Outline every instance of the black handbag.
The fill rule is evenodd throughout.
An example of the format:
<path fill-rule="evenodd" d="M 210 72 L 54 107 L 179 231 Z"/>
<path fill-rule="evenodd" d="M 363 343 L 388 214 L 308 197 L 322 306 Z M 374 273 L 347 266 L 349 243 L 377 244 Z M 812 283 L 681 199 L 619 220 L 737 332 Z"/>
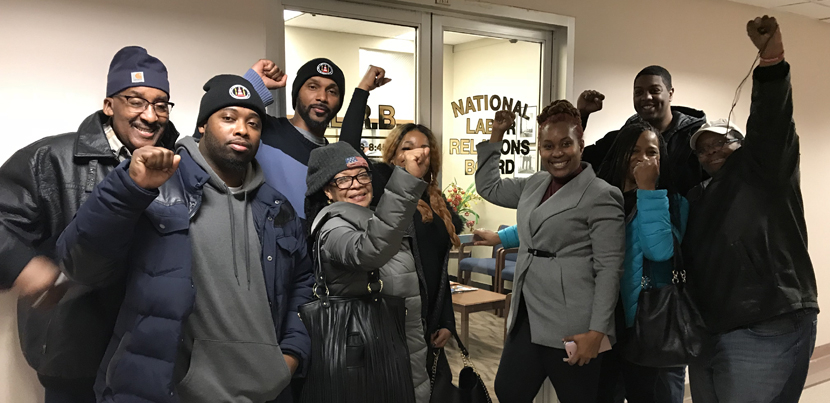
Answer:
<path fill-rule="evenodd" d="M 492 403 L 491 399 L 488 391 L 469 357 L 469 353 L 456 333 L 452 332 L 461 353 L 464 366 L 459 375 L 459 386 L 455 386 L 452 382 L 452 373 L 448 371 L 449 366 L 438 366 L 441 354 L 446 354 L 444 349 L 433 349 L 433 363 L 430 375 L 432 389 L 430 403 Z"/>
<path fill-rule="evenodd" d="M 397 297 L 380 295 L 383 285 L 376 271 L 369 272 L 367 280 L 367 295 L 359 297 L 330 296 L 320 258 L 319 237 L 314 246 L 315 254 L 315 276 L 314 295 L 316 299 L 299 307 L 299 316 L 309 333 L 312 347 L 309 370 L 298 402 L 305 403 L 386 403 L 391 402 L 414 403 L 415 397 L 405 330 L 405 299 Z"/>
<path fill-rule="evenodd" d="M 672 278 L 672 284 L 656 289 L 651 283 L 651 272 L 649 262 L 644 258 L 642 285 L 633 327 L 629 329 L 622 350 L 623 357 L 630 362 L 643 366 L 661 368 L 686 366 L 689 360 L 698 356 L 702 347 L 703 322 L 700 314 L 686 290 L 686 273 L 683 268 L 679 242 L 675 236 Z"/>

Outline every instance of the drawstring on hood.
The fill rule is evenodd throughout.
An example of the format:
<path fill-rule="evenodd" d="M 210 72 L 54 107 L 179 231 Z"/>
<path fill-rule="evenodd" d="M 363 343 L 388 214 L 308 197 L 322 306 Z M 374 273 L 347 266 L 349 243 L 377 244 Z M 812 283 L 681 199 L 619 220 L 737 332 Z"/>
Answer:
<path fill-rule="evenodd" d="M 211 176 L 206 186 L 210 186 L 220 193 L 224 193 L 227 197 L 227 205 L 230 221 L 231 244 L 233 253 L 233 268 L 235 277 L 237 281 L 237 285 L 241 286 L 239 279 L 239 272 L 237 260 L 239 249 L 237 248 L 236 235 L 237 220 L 234 211 L 235 199 L 241 195 L 243 203 L 247 207 L 249 193 L 259 188 L 264 182 L 264 174 L 255 160 L 251 162 L 242 185 L 238 188 L 229 188 L 209 165 L 198 149 L 198 144 L 193 137 L 185 137 L 179 141 L 178 145 L 189 153 L 196 163 Z M 247 289 L 251 290 L 251 274 L 250 269 L 251 263 L 251 253 L 249 231 L 249 221 L 253 218 L 249 217 L 250 209 L 246 207 L 243 219 L 242 219 L 244 239 L 243 247 L 247 282 Z"/>

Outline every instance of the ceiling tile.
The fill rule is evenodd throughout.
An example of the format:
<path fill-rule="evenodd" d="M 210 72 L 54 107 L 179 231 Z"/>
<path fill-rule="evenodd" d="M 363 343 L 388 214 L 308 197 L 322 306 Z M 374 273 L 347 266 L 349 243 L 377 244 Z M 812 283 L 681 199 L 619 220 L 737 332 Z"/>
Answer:
<path fill-rule="evenodd" d="M 821 4 L 813 3 L 802 3 L 779 7 L 776 9 L 779 10 L 789 12 L 817 19 L 830 18 L 830 7 Z"/>

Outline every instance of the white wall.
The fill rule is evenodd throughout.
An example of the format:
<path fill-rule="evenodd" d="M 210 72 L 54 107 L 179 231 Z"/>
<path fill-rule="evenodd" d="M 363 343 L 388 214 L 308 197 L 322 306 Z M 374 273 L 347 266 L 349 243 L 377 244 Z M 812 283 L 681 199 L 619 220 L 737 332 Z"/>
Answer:
<path fill-rule="evenodd" d="M 0 149 L 0 161 L 4 161 L 15 150 L 43 136 L 74 130 L 84 117 L 100 108 L 104 96 L 107 67 L 112 56 L 121 46 L 139 44 L 164 61 L 170 70 L 172 101 L 178 103 L 171 116 L 184 134 L 192 132 L 204 82 L 216 73 L 242 73 L 265 53 L 265 0 L 194 0 L 129 2 L 125 0 L 77 0 L 73 1 L 5 0 L 0 4 L 0 111 L 5 146 Z M 569 15 L 576 18 L 574 92 L 593 87 L 607 94 L 606 109 L 592 118 L 585 138 L 590 142 L 617 126 L 634 112 L 631 106 L 631 86 L 635 73 L 648 64 L 662 64 L 674 74 L 676 104 L 702 108 L 713 118 L 726 115 L 736 85 L 747 72 L 754 53 L 745 33 L 745 22 L 764 11 L 752 7 L 718 0 L 584 0 L 576 2 L 537 0 L 487 0 L 494 3 Z M 819 283 L 821 304 L 826 306 L 830 292 L 830 274 L 824 269 L 830 265 L 830 215 L 823 206 L 830 197 L 824 174 L 830 167 L 830 122 L 825 94 L 830 93 L 830 24 L 780 13 L 788 60 L 792 63 L 795 111 L 802 147 L 802 182 L 812 254 Z M 0 295 L 0 402 L 28 403 L 42 401 L 40 388 L 21 356 L 17 342 L 13 295 Z M 830 320 L 820 315 L 818 344 L 830 343 Z M 747 118 L 749 91 L 747 87 L 736 114 L 741 121 Z"/>

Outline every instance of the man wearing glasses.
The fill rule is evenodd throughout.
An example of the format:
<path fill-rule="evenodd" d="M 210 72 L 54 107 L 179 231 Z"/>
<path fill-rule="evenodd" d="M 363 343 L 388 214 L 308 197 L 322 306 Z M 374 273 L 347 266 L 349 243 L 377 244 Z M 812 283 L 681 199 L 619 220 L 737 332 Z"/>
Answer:
<path fill-rule="evenodd" d="M 815 344 L 818 308 L 816 279 L 808 250 L 806 223 L 800 185 L 800 145 L 793 118 L 793 101 L 789 64 L 785 61 L 781 32 L 775 19 L 765 16 L 748 22 L 746 31 L 758 51 L 760 62 L 753 74 L 752 98 L 746 138 L 733 126 L 722 120 L 703 127 L 691 137 L 690 146 L 695 150 L 701 165 L 713 179 L 689 192 L 690 214 L 683 245 L 690 294 L 699 309 L 706 326 L 703 350 L 689 365 L 692 399 L 703 402 L 755 402 L 768 401 L 795 402 L 799 400 Z"/>
<path fill-rule="evenodd" d="M 167 70 L 160 60 L 150 55 L 142 47 L 130 46 L 117 51 L 110 65 L 103 109 L 87 117 L 75 132 L 44 138 L 19 150 L 0 167 L 0 289 L 16 289 L 22 297 L 18 305 L 19 335 L 23 352 L 29 364 L 37 371 L 39 380 L 46 389 L 45 403 L 94 403 L 93 383 L 112 331 L 124 294 L 123 280 L 64 300 L 51 310 L 37 309 L 33 305 L 46 305 L 60 299 L 68 285 L 53 261 L 56 240 L 97 184 L 136 149 L 150 144 L 172 149 L 179 134 L 169 119 L 171 108 Z"/>

